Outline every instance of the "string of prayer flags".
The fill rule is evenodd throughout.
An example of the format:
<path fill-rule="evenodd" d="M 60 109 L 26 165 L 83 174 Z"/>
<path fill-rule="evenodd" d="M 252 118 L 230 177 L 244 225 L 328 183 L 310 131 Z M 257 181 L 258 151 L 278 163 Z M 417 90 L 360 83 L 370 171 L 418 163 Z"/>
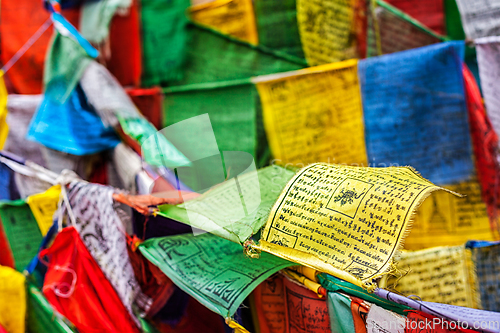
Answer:
<path fill-rule="evenodd" d="M 359 286 L 366 285 L 389 270 L 393 257 L 398 249 L 402 247 L 403 238 L 408 231 L 410 221 L 416 209 L 431 192 L 444 189 L 436 186 L 424 179 L 412 169 L 403 167 L 375 168 L 357 167 L 316 163 L 302 169 L 290 180 L 272 209 L 258 244 L 256 248 L 335 276 Z"/>
<path fill-rule="evenodd" d="M 139 324 L 132 310 L 133 303 L 143 311 L 147 311 L 151 304 L 151 299 L 142 293 L 141 289 L 135 277 L 127 250 L 127 244 L 125 236 L 125 227 L 113 205 L 113 188 L 96 184 L 89 184 L 81 182 L 72 182 L 69 189 L 68 198 L 75 220 L 71 222 L 79 236 L 115 290 L 130 315 Z"/>
<path fill-rule="evenodd" d="M 403 277 L 396 280 L 394 288 L 405 295 L 417 295 L 424 301 L 476 308 L 480 306 L 476 285 L 476 278 L 473 269 L 470 250 L 466 250 L 464 246 L 458 246 L 456 247 L 439 247 L 416 251 L 403 252 L 397 264 L 398 270 L 403 273 Z M 389 280 L 389 285 L 395 281 Z"/>
<path fill-rule="evenodd" d="M 305 60 L 250 44 L 195 24 L 189 24 L 188 31 L 190 37 L 181 79 L 174 81 L 171 85 L 180 86 L 205 83 L 218 82 L 223 85 L 222 81 L 247 80 L 253 76 L 270 74 L 300 69 L 306 67 Z M 219 84 L 207 85 L 209 87 L 216 88 Z M 183 91 L 189 87 L 182 87 Z"/>
<path fill-rule="evenodd" d="M 444 4 L 443 0 L 387 0 L 387 2 L 409 15 L 417 20 L 426 26 L 440 34 L 444 35 L 446 30 L 445 25 Z"/>
<path fill-rule="evenodd" d="M 6 140 L 9 132 L 9 127 L 6 120 L 8 111 L 7 106 L 8 95 L 4 80 L 4 74 L 2 70 L 0 70 L 0 149 L 3 149 Z"/>
<path fill-rule="evenodd" d="M 495 240 L 495 235 L 491 229 L 486 206 L 482 199 L 481 192 L 481 185 L 475 180 L 474 180 L 453 185 L 443 186 L 450 190 L 465 195 L 465 198 L 459 198 L 445 194 L 444 192 L 437 192 L 430 198 L 423 203 L 418 209 L 414 219 L 411 232 L 405 240 L 405 249 L 412 250 L 417 250 L 439 246 L 455 246 L 462 245 L 470 239 Z"/>
<path fill-rule="evenodd" d="M 463 42 L 444 43 L 382 57 L 359 61 L 358 70 L 363 108 L 357 102 L 357 80 L 351 69 L 355 68 L 354 61 L 277 75 L 257 77 L 252 80 L 256 85 L 261 98 L 265 128 L 273 155 L 278 163 L 293 163 L 297 165 L 317 161 L 366 165 L 366 161 L 376 166 L 405 165 L 415 166 L 426 177 L 438 184 L 449 184 L 472 180 L 474 173 L 468 114 L 463 82 L 464 76 L 461 59 L 464 51 Z M 339 93 L 342 89 L 350 89 L 352 95 L 345 99 L 357 109 L 358 116 L 352 111 L 336 118 L 347 106 L 339 107 L 330 103 L 331 93 Z M 407 79 L 404 86 L 388 77 L 396 72 Z M 430 152 L 444 158 L 433 161 L 428 158 Z M 334 90 L 329 83 L 334 80 L 343 84 Z M 299 107 L 289 117 L 281 118 L 282 114 Z M 304 84 L 310 77 L 315 83 L 308 88 Z M 318 77 L 324 77 L 325 88 L 319 89 L 321 81 Z M 333 116 L 328 116 L 327 107 L 336 111 Z M 343 90 L 336 102 L 349 94 Z M 407 66 L 407 63 L 421 63 L 422 66 Z M 406 135 L 408 130 L 415 131 L 415 136 Z M 442 63 L 434 60 L 436 56 L 443 57 Z M 307 108 L 300 107 L 302 101 L 307 101 Z M 322 116 L 314 114 L 315 105 Z M 347 134 L 338 129 L 345 125 Z M 336 145 L 340 141 L 348 138 L 348 142 Z M 344 154 L 336 151 L 346 147 Z M 352 118 L 351 122 L 346 120 L 347 114 Z"/>
<path fill-rule="evenodd" d="M 33 118 L 30 125 L 27 136 L 29 140 L 35 141 L 49 148 L 74 155 L 88 155 L 113 148 L 120 142 L 113 129 L 105 127 L 102 121 L 91 106 L 89 105 L 83 91 L 79 85 L 70 95 L 67 101 L 63 104 L 59 104 L 50 98 L 45 97 L 42 104 Z"/>
<path fill-rule="evenodd" d="M 10 333 L 25 333 L 26 300 L 25 276 L 22 274 L 9 267 L 0 266 L 0 326 L 2 326 Z"/>
<path fill-rule="evenodd" d="M 373 15 L 368 16 L 368 37 L 367 55 L 368 57 L 384 54 L 388 54 L 416 48 L 438 43 L 444 40 L 444 37 L 438 35 L 424 26 L 419 22 L 405 14 L 396 8 L 381 0 L 377 0 Z M 380 50 L 378 46 L 380 43 Z"/>
<path fill-rule="evenodd" d="M 159 215 L 179 221 L 201 230 L 206 231 L 239 244 L 243 243 L 260 230 L 267 220 L 271 209 L 286 184 L 293 176 L 294 172 L 277 166 L 270 166 L 256 171 L 252 171 L 230 179 L 217 187 L 196 198 L 176 206 L 168 205 L 159 206 Z"/>
<path fill-rule="evenodd" d="M 256 0 L 254 3 L 257 27 L 259 40 L 259 44 L 303 59 L 304 55 L 298 29 L 297 15 L 296 0 Z"/>
<path fill-rule="evenodd" d="M 350 60 L 339 63 L 324 65 L 288 73 L 257 77 L 253 80 L 258 90 L 262 105 L 264 123 L 270 148 L 273 153 L 274 161 L 282 165 L 289 163 L 303 166 L 309 163 L 321 162 L 367 165 L 367 157 L 364 137 L 363 114 L 357 71 L 357 60 Z"/>
<path fill-rule="evenodd" d="M 292 263 L 268 254 L 264 254 L 258 259 L 252 259 L 244 254 L 240 245 L 231 242 L 210 234 L 195 236 L 190 234 L 149 239 L 140 245 L 139 249 L 146 258 L 161 269 L 176 285 L 211 310 L 219 314 L 225 318 L 233 316 L 237 309 L 243 301 L 253 290 L 258 285 L 270 276 L 282 269 L 294 265 Z"/>
<path fill-rule="evenodd" d="M 59 232 L 50 248 L 43 250 L 40 254 L 41 258 L 47 256 L 49 263 L 47 272 L 44 280 L 43 293 L 52 306 L 60 313 L 70 320 L 81 333 L 98 331 L 105 332 L 128 332 L 135 333 L 139 331 L 132 317 L 122 303 L 120 297 L 99 267 L 97 263 L 91 255 L 74 227 L 68 227 Z"/>
<path fill-rule="evenodd" d="M 17 200 L 15 201 L 6 201 L 0 202 L 0 216 L 4 231 L 9 243 L 15 263 L 16 270 L 21 271 L 26 267 L 33 257 L 37 255 L 39 246 L 43 238 L 36 220 L 28 204 L 23 200 Z"/>
<path fill-rule="evenodd" d="M 190 9 L 190 17 L 196 22 L 223 33 L 248 42 L 254 45 L 258 45 L 258 36 L 252 0 L 217 0 L 193 6 Z"/>
<path fill-rule="evenodd" d="M 312 66 L 336 62 L 357 57 L 357 46 L 354 36 L 355 8 L 352 0 L 297 0 L 297 18 L 300 37 L 304 53 L 307 60 L 308 64 Z"/>
<path fill-rule="evenodd" d="M 61 185 L 55 185 L 46 191 L 42 193 L 33 195 L 28 197 L 26 201 L 28 204 L 37 222 L 41 232 L 42 236 L 45 236 L 51 227 L 53 223 L 53 215 L 57 209 L 60 195 L 61 191 Z"/>
<path fill-rule="evenodd" d="M 500 320 L 496 312 L 487 311 L 452 305 L 438 303 L 428 302 L 406 297 L 383 289 L 376 289 L 375 294 L 381 297 L 400 304 L 408 306 L 423 313 L 443 319 L 455 322 L 455 324 L 460 323 L 465 328 L 480 330 L 484 332 L 499 333 Z M 411 315 L 412 311 L 408 314 Z"/>
<path fill-rule="evenodd" d="M 470 179 L 474 172 L 474 168 L 467 110 L 463 81 L 462 62 L 465 47 L 463 42 L 448 42 L 417 49 L 360 61 L 358 67 L 362 93 L 366 142 L 369 162 L 379 166 L 400 165 L 410 165 L 420 171 L 422 176 L 437 184 L 451 184 Z"/>
<path fill-rule="evenodd" d="M 142 82 L 145 87 L 160 85 L 164 85 L 169 81 L 182 79 L 182 69 L 187 50 L 188 34 L 186 26 L 188 22 L 188 17 L 184 14 L 190 5 L 190 0 L 175 0 L 171 1 L 155 0 L 141 1 L 141 14 L 143 49 L 143 73 Z"/>
<path fill-rule="evenodd" d="M 483 0 L 456 0 L 461 17 L 461 19 L 466 36 L 470 39 L 474 39 L 483 37 L 500 35 L 500 3 L 495 1 Z"/>
<path fill-rule="evenodd" d="M 477 279 L 478 291 L 482 301 L 480 302 L 482 309 L 490 311 L 500 312 L 500 244 L 491 242 L 472 242 L 467 243 L 466 247 L 470 249 Z"/>

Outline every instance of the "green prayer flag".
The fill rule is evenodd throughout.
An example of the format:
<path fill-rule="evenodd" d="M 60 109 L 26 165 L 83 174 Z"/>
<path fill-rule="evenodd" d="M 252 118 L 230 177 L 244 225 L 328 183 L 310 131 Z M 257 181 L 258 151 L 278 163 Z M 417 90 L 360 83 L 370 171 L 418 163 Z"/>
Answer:
<path fill-rule="evenodd" d="M 166 91 L 164 102 L 164 126 L 169 126 L 193 117 L 208 113 L 218 145 L 220 151 L 244 151 L 255 157 L 258 149 L 257 116 L 256 106 L 258 102 L 258 94 L 252 83 L 247 82 L 236 85 L 214 86 L 206 85 L 195 87 L 191 89 Z"/>
<path fill-rule="evenodd" d="M 186 49 L 188 38 L 188 33 L 187 28 L 188 18 L 186 15 L 186 11 L 190 5 L 190 0 L 141 0 L 141 15 L 143 47 L 143 76 L 142 81 L 144 86 L 164 85 L 173 80 L 180 80 L 182 77 L 182 70 L 186 55 Z"/>
<path fill-rule="evenodd" d="M 247 173 L 242 176 L 223 183 L 219 186 L 194 199 L 179 205 L 163 205 L 159 207 L 161 215 L 209 232 L 236 243 L 243 243 L 253 235 L 257 233 L 267 221 L 270 211 L 286 184 L 293 176 L 294 172 L 274 165 L 256 171 Z"/>
<path fill-rule="evenodd" d="M 459 10 L 455 0 L 444 0 L 445 17 L 446 29 L 447 36 L 454 40 L 465 40 L 465 33 L 463 27 Z"/>
<path fill-rule="evenodd" d="M 71 37 L 65 36 L 55 30 L 55 33 L 50 44 L 45 62 L 44 71 L 44 78 L 45 94 L 61 104 L 65 102 L 78 83 L 85 70 L 92 60 L 78 42 Z"/>
<path fill-rule="evenodd" d="M 0 216 L 6 236 L 9 242 L 13 255 L 16 269 L 21 272 L 37 254 L 40 245 L 43 238 L 36 220 L 28 204 L 23 200 L 17 200 L 15 201 L 4 201 L 0 202 Z"/>
<path fill-rule="evenodd" d="M 140 144 L 141 145 L 143 158 L 149 165 L 156 166 L 175 167 L 181 165 L 191 165 L 191 162 L 170 142 L 162 135 L 158 131 L 149 121 L 142 117 L 124 118 L 118 117 L 122 131 Z"/>
<path fill-rule="evenodd" d="M 307 66 L 304 60 L 260 46 L 255 46 L 207 28 L 192 23 L 188 25 L 189 40 L 185 64 L 183 70 L 183 79 L 171 83 L 178 86 L 201 83 L 227 81 L 245 79 L 255 76 L 297 70 Z"/>
<path fill-rule="evenodd" d="M 259 38 L 259 44 L 266 46 L 272 49 L 278 50 L 300 58 L 305 59 L 298 29 L 297 16 L 296 0 L 255 0 L 254 3 L 257 26 Z"/>
<path fill-rule="evenodd" d="M 201 157 L 208 157 L 196 163 L 196 167 L 202 177 L 197 179 L 193 177 L 187 180 L 185 175 L 181 181 L 189 187 L 198 192 L 206 188 L 202 184 L 209 180 L 214 180 L 210 186 L 222 182 L 227 175 L 220 175 L 222 160 L 214 155 L 223 152 L 240 152 L 249 154 L 253 159 L 257 168 L 267 165 L 270 155 L 262 120 L 262 113 L 259 95 L 255 87 L 250 81 L 245 79 L 240 81 L 222 82 L 199 84 L 165 89 L 164 110 L 164 126 L 171 126 L 175 124 L 208 114 L 211 126 L 193 132 L 194 125 L 176 135 L 168 136 L 168 140 L 174 143 L 179 150 L 193 162 Z M 205 154 L 205 153 L 215 149 L 215 153 Z M 170 131 L 168 127 L 161 132 Z M 215 144 L 211 139 L 215 135 Z"/>
<path fill-rule="evenodd" d="M 262 253 L 259 259 L 252 259 L 245 255 L 241 246 L 210 234 L 196 236 L 189 234 L 149 239 L 140 245 L 139 249 L 146 258 L 161 269 L 176 285 L 208 308 L 224 317 L 232 316 L 243 301 L 258 285 L 270 276 L 280 270 L 293 265 L 293 263 L 266 253 Z"/>
<path fill-rule="evenodd" d="M 461 16 L 457 5 L 456 0 L 444 0 L 446 31 L 449 38 L 453 40 L 465 40 L 466 38 L 461 19 Z M 472 72 L 478 83 L 480 83 L 478 70 L 477 68 L 476 51 L 475 47 L 471 47 L 468 45 L 466 45 L 465 53 L 465 57 L 467 64 L 469 68 Z"/>
<path fill-rule="evenodd" d="M 354 322 L 351 310 L 351 300 L 346 296 L 342 294 L 335 292 L 328 292 L 328 312 L 329 314 L 331 331 L 337 333 L 348 333 L 355 332 Z"/>

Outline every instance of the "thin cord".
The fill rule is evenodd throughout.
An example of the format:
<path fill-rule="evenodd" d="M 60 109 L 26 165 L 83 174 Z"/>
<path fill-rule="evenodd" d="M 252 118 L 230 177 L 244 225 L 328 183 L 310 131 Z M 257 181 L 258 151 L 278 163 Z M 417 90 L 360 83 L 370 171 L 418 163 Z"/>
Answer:
<path fill-rule="evenodd" d="M 52 24 L 52 19 L 49 17 L 46 22 L 39 27 L 39 28 L 28 40 L 14 55 L 2 68 L 1 71 L 5 74 L 27 51 L 42 35 Z M 2 76 L 1 72 L 0 76 Z"/>

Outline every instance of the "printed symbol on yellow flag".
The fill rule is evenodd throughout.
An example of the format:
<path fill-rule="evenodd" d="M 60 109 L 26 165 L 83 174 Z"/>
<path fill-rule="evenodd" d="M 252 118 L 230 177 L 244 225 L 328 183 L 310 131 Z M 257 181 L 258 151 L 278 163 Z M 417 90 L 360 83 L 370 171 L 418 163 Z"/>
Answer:
<path fill-rule="evenodd" d="M 327 208 L 344 215 L 350 218 L 354 218 L 361 204 L 362 200 L 368 191 L 374 185 L 354 179 L 347 179 L 341 183 L 334 192 L 327 206 Z M 356 190 L 360 188 L 362 190 Z"/>
<path fill-rule="evenodd" d="M 6 119 L 8 110 L 7 109 L 7 103 L 8 95 L 3 76 L 4 76 L 4 72 L 0 69 L 0 149 L 2 149 L 4 145 L 8 135 L 9 129 Z"/>
<path fill-rule="evenodd" d="M 50 188 L 46 191 L 42 193 L 30 196 L 27 198 L 27 202 L 37 222 L 41 232 L 42 236 L 45 236 L 53 223 L 53 216 L 58 207 L 58 203 L 61 191 L 60 185 L 55 185 Z"/>
<path fill-rule="evenodd" d="M 457 194 L 439 187 L 424 179 L 412 169 L 407 167 L 372 168 L 316 163 L 302 169 L 289 181 L 272 210 L 259 243 L 256 248 L 278 256 L 333 275 L 361 286 L 366 286 L 389 270 L 394 255 L 402 246 L 403 239 L 416 209 L 432 191 L 442 190 Z"/>

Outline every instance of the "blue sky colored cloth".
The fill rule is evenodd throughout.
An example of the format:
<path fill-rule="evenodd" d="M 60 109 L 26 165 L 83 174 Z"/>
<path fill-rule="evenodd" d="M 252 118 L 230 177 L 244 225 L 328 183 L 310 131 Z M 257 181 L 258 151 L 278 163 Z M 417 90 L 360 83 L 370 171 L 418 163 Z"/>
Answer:
<path fill-rule="evenodd" d="M 78 85 L 65 103 L 60 104 L 46 97 L 33 118 L 28 131 L 27 138 L 52 149 L 78 156 L 87 155 L 97 153 L 105 150 L 114 148 L 120 141 L 112 127 L 106 128 L 99 117 L 88 103 L 82 90 Z"/>
<path fill-rule="evenodd" d="M 474 174 L 473 156 L 464 88 L 462 70 L 465 46 L 463 41 L 442 43 L 402 52 L 372 58 L 360 61 L 358 67 L 362 93 L 367 151 L 370 165 L 383 167 L 392 165 L 413 167 L 420 172 L 422 176 L 439 185 L 446 185 L 468 180 Z"/>

